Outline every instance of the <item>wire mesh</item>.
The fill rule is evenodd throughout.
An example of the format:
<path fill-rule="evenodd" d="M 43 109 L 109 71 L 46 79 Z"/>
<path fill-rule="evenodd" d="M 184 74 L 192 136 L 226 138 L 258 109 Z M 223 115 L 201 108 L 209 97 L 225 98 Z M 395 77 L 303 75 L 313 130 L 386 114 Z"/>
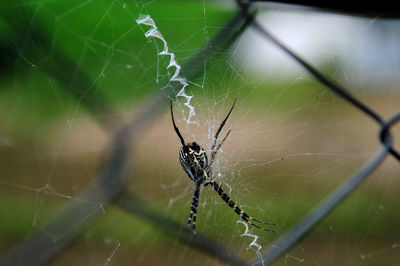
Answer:
<path fill-rule="evenodd" d="M 344 87 L 325 76 L 300 56 L 296 54 L 254 20 L 253 4 L 249 2 L 239 2 L 237 14 L 220 30 L 204 49 L 192 56 L 182 70 L 191 69 L 186 75 L 189 79 L 201 74 L 203 70 L 203 65 L 199 63 L 205 54 L 210 58 L 218 48 L 229 46 L 247 28 L 252 27 L 267 40 L 273 43 L 299 64 L 319 82 L 343 99 L 349 104 L 376 122 L 380 127 L 380 131 L 377 135 L 381 140 L 382 148 L 361 168 L 339 186 L 308 214 L 289 230 L 281 235 L 262 255 L 264 262 L 270 265 L 305 237 L 310 230 L 350 194 L 377 168 L 381 165 L 384 158 L 389 154 L 400 161 L 400 153 L 392 147 L 392 137 L 389 130 L 400 120 L 400 113 L 394 115 L 385 121 L 377 112 L 352 95 Z M 194 237 L 191 231 L 162 215 L 159 210 L 154 210 L 151 204 L 126 191 L 127 178 L 131 176 L 135 177 L 135 169 L 128 161 L 132 160 L 131 151 L 127 150 L 131 146 L 131 140 L 140 136 L 145 128 L 160 115 L 167 105 L 168 101 L 157 94 L 136 108 L 131 120 L 120 126 L 114 135 L 111 151 L 103 168 L 98 175 L 94 185 L 83 192 L 80 198 L 89 200 L 95 197 L 105 204 L 113 203 L 121 207 L 125 211 L 150 222 L 182 242 L 220 260 L 233 265 L 243 265 L 255 263 L 256 261 L 246 261 L 233 251 L 210 238 L 200 234 Z M 72 202 L 60 210 L 56 218 L 48 223 L 45 230 L 34 233 L 8 251 L 1 259 L 1 265 L 43 265 L 68 246 L 71 241 L 92 219 L 85 219 L 85 223 L 76 226 L 76 221 L 81 221 L 81 216 L 94 211 L 90 209 L 84 209 Z M 60 240 L 55 243 L 42 232 L 67 231 Z M 95 113 L 90 104 L 86 107 Z M 50 74 L 57 78 L 57 73 Z"/>

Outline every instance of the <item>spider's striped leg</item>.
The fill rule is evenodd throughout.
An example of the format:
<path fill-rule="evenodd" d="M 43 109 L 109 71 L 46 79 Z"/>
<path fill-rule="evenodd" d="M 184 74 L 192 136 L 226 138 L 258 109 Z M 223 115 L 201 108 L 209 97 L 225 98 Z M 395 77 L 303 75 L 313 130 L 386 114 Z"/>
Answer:
<path fill-rule="evenodd" d="M 200 189 L 201 182 L 197 181 L 195 187 L 192 199 L 190 214 L 188 220 L 188 227 L 192 229 L 192 230 L 196 235 L 196 225 L 197 211 L 198 203 L 199 199 Z"/>
<path fill-rule="evenodd" d="M 221 123 L 213 139 L 212 148 L 211 146 L 211 151 L 214 152 L 214 151 L 218 137 L 221 131 L 230 115 L 234 107 L 237 100 L 236 97 L 234 101 L 234 102 L 230 110 L 225 118 Z"/>
<path fill-rule="evenodd" d="M 253 218 L 245 213 L 245 212 L 238 207 L 229 196 L 229 195 L 225 193 L 221 186 L 218 185 L 217 182 L 213 181 L 214 182 L 210 182 L 214 189 L 228 205 L 230 207 L 239 215 L 241 219 L 245 221 L 247 223 L 261 230 L 271 232 L 276 232 L 273 230 L 261 227 L 258 225 L 253 222 L 256 222 L 268 225 L 275 225 L 274 223 L 266 222 Z"/>
<path fill-rule="evenodd" d="M 216 149 L 214 146 L 214 150 L 211 151 L 211 158 L 210 162 L 208 166 L 208 169 L 212 169 L 211 168 L 214 162 L 215 158 L 216 155 L 219 149 L 220 149 L 224 142 L 227 138 L 229 135 L 231 131 L 231 128 L 227 133 L 223 139 L 219 144 Z"/>

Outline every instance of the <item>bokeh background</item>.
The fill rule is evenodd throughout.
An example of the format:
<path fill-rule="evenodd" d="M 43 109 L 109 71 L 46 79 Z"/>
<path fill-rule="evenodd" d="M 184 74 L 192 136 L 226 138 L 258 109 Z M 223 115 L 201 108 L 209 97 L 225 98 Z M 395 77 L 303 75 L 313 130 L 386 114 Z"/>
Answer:
<path fill-rule="evenodd" d="M 80 192 L 92 185 L 110 149 L 112 135 L 123 121 L 127 120 L 141 103 L 156 95 L 167 98 L 172 95 L 172 88 L 165 85 L 175 72 L 168 68 L 169 58 L 158 54 L 164 48 L 161 41 L 144 37 L 149 27 L 135 23 L 140 14 L 150 14 L 181 66 L 213 37 L 237 11 L 231 2 L 185 1 L 4 1 L 0 5 L 0 250 L 3 255 L 15 244 L 23 241 L 32 232 L 41 231 L 57 241 L 60 236 L 47 232 L 45 226 L 63 205 L 71 201 L 94 206 L 101 212 L 49 265 L 221 265 L 221 261 L 179 242 L 159 228 L 113 205 L 103 206 L 101 201 L 87 202 L 79 198 Z M 265 252 L 271 242 L 294 224 L 330 192 L 364 164 L 380 146 L 377 127 L 372 120 L 342 100 L 318 83 L 290 58 L 249 28 L 228 48 L 218 50 L 209 61 L 203 60 L 204 72 L 185 89 L 197 114 L 187 123 L 189 111 L 182 96 L 173 101 L 178 125 L 186 141 L 196 141 L 209 151 L 214 133 L 236 97 L 237 104 L 223 132 L 232 131 L 219 154 L 214 169 L 215 177 L 238 204 L 252 216 L 276 223 L 275 234 L 250 229 Z M 393 19 L 345 15 L 286 5 L 266 4 L 258 6 L 256 19 L 276 36 L 329 77 L 344 85 L 351 93 L 387 118 L 399 110 L 400 22 Z M 400 184 L 398 162 L 388 157 L 384 163 L 344 202 L 321 222 L 305 239 L 278 261 L 276 265 L 396 265 L 400 259 L 400 237 L 398 203 Z M 187 178 L 178 161 L 179 140 L 173 130 L 168 109 L 161 105 L 163 113 L 133 143 L 135 172 L 128 184 L 129 190 L 152 204 L 157 211 L 179 223 L 186 224 L 194 184 Z M 201 192 L 198 216 L 198 231 L 220 242 L 247 259 L 256 258 L 256 247 L 249 247 L 253 238 L 243 235 L 245 229 L 234 212 L 208 187 Z M 393 128 L 395 147 L 400 147 L 395 141 L 400 129 Z"/>

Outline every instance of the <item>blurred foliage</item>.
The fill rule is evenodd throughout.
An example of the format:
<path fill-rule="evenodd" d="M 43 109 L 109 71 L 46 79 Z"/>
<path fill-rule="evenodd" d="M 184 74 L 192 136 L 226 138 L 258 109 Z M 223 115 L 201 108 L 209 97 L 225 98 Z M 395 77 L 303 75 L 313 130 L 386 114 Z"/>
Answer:
<path fill-rule="evenodd" d="M 97 105 L 121 106 L 139 102 L 142 98 L 161 86 L 169 74 L 155 64 L 159 59 L 164 66 L 168 63 L 165 58 L 158 57 L 153 45 L 148 45 L 155 40 L 146 40 L 142 31 L 135 21 L 140 13 L 151 13 L 156 19 L 161 32 L 167 37 L 168 44 L 175 53 L 179 62 L 184 62 L 185 58 L 203 46 L 205 42 L 203 31 L 203 2 L 161 2 L 156 5 L 145 6 L 141 10 L 126 7 L 122 2 L 94 1 L 83 2 L 79 1 L 32 1 L 32 2 L 0 3 L 0 25 L 1 51 L 2 74 L 1 106 L 10 109 L 10 104 L 15 109 L 28 114 L 33 110 L 38 113 L 38 119 L 44 119 L 67 112 L 75 108 L 85 108 L 86 100 L 98 99 Z M 208 35 L 211 36 L 234 13 L 211 3 L 207 8 Z M 33 97 L 37 103 L 32 108 L 28 103 Z M 158 53 L 162 50 L 161 42 L 157 41 Z M 158 74 L 162 77 L 158 84 L 155 81 Z M 179 17 L 179 19 L 169 19 L 172 17 Z"/>

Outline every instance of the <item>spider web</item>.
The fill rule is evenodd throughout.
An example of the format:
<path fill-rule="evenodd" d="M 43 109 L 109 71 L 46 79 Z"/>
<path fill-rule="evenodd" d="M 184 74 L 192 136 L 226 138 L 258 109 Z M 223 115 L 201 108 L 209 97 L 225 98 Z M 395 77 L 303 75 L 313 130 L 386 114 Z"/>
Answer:
<path fill-rule="evenodd" d="M 276 237 L 289 228 L 339 184 L 360 167 L 378 147 L 377 130 L 371 121 L 319 84 L 292 60 L 250 28 L 229 48 L 220 50 L 208 61 L 204 50 L 203 73 L 195 79 L 188 79 L 182 72 L 190 73 L 193 69 L 181 69 L 190 56 L 200 50 L 225 24 L 235 11 L 234 6 L 206 2 L 124 1 L 74 1 L 62 3 L 39 0 L 22 2 L 7 1 L 1 4 L 0 25 L 2 55 L 0 105 L 0 185 L 1 235 L 0 248 L 3 252 L 30 233 L 39 230 L 56 242 L 80 224 L 97 215 L 75 242 L 52 261 L 52 265 L 67 265 L 72 262 L 82 265 L 188 265 L 220 265 L 220 261 L 164 235 L 162 230 L 114 206 L 105 207 L 101 200 L 87 201 L 77 195 L 87 187 L 91 187 L 107 152 L 112 134 L 143 101 L 155 93 L 173 101 L 177 124 L 186 142 L 197 141 L 209 154 L 214 134 L 236 97 L 238 102 L 220 136 L 233 129 L 219 152 L 213 167 L 214 177 L 240 208 L 255 218 L 276 223 L 275 234 L 260 231 L 240 221 L 238 217 L 211 188 L 202 188 L 198 210 L 198 231 L 218 241 L 247 259 L 258 258 L 258 266 L 263 264 L 260 255 Z M 388 116 L 398 109 L 400 98 L 398 91 L 399 51 L 398 22 L 376 18 L 357 18 L 277 5 L 259 6 L 257 21 L 330 77 L 341 83 L 360 99 Z M 310 235 L 277 263 L 286 265 L 307 264 L 393 264 L 400 259 L 397 249 L 400 245 L 396 200 L 399 187 L 398 165 L 389 158 L 383 166 L 342 205 L 318 225 Z M 133 157 L 136 171 L 127 188 L 153 205 L 164 215 L 186 226 L 194 184 L 184 173 L 178 161 L 180 142 L 173 129 L 169 112 L 164 113 L 134 144 Z M 49 219 L 68 201 L 93 206 L 92 211 L 61 234 L 46 230 Z"/>

